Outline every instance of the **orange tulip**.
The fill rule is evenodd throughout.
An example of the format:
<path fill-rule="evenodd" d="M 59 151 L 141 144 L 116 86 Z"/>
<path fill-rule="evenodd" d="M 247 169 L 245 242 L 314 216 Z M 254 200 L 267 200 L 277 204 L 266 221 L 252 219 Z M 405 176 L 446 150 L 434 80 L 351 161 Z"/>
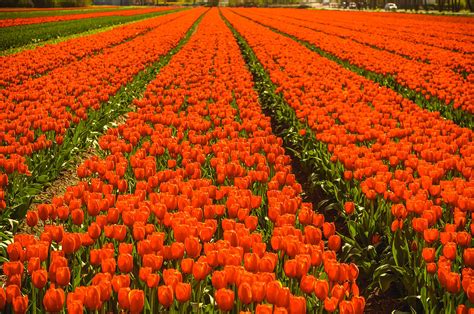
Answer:
<path fill-rule="evenodd" d="M 175 292 L 176 300 L 182 303 L 184 303 L 190 300 L 191 296 L 191 285 L 188 283 L 181 283 L 181 282 L 177 284 L 175 288 Z"/>
<path fill-rule="evenodd" d="M 215 294 L 215 298 L 218 308 L 223 311 L 228 311 L 232 310 L 234 303 L 234 293 L 232 290 L 226 289 L 222 288 L 224 289 L 219 289 Z"/>
<path fill-rule="evenodd" d="M 428 220 L 424 218 L 413 218 L 412 223 L 413 228 L 416 232 L 421 233 L 428 228 Z"/>
<path fill-rule="evenodd" d="M 64 291 L 60 288 L 56 289 L 52 287 L 46 291 L 46 292 L 43 299 L 43 305 L 45 310 L 49 312 L 57 312 L 61 311 L 64 305 L 65 299 L 65 295 Z"/>
<path fill-rule="evenodd" d="M 354 202 L 345 202 L 344 207 L 344 211 L 345 209 L 346 214 L 351 215 L 352 215 L 355 209 L 355 205 Z"/>
<path fill-rule="evenodd" d="M 341 238 L 337 235 L 333 235 L 329 237 L 328 241 L 328 245 L 329 249 L 330 249 L 336 252 L 339 251 L 339 250 L 341 246 Z"/>
<path fill-rule="evenodd" d="M 199 281 L 204 279 L 206 278 L 210 271 L 209 266 L 207 263 L 208 262 L 200 262 L 198 261 L 193 264 L 192 272 L 195 279 Z"/>
<path fill-rule="evenodd" d="M 118 302 L 121 308 L 124 309 L 130 309 L 130 301 L 129 294 L 131 290 L 127 287 L 123 288 L 120 288 L 118 292 Z"/>
<path fill-rule="evenodd" d="M 339 311 L 341 314 L 344 313 L 351 313 L 351 314 L 355 312 L 354 309 L 353 303 L 350 301 L 344 300 L 339 303 Z"/>
<path fill-rule="evenodd" d="M 26 222 L 29 227 L 33 227 L 37 225 L 38 223 L 39 218 L 38 213 L 37 211 L 28 211 L 27 214 L 26 218 Z"/>
<path fill-rule="evenodd" d="M 28 296 L 26 295 L 24 296 L 17 296 L 13 299 L 12 303 L 15 314 L 22 314 L 26 313 L 28 306 Z"/>
<path fill-rule="evenodd" d="M 21 292 L 19 286 L 15 285 L 10 285 L 5 288 L 5 290 L 7 303 L 12 303 L 15 298 L 21 295 Z"/>
<path fill-rule="evenodd" d="M 289 313 L 294 314 L 296 314 L 300 313 L 302 314 L 306 313 L 306 299 L 303 297 L 299 296 L 290 296 L 289 303 Z"/>
<path fill-rule="evenodd" d="M 191 258 L 195 258 L 199 256 L 202 248 L 202 246 L 199 242 L 199 239 L 195 237 L 187 237 L 185 240 L 184 244 L 185 246 L 187 256 Z"/>
<path fill-rule="evenodd" d="M 450 260 L 454 260 L 456 257 L 457 248 L 456 243 L 452 242 L 447 242 L 443 247 L 443 251 L 442 249 L 443 255 L 443 256 Z"/>
<path fill-rule="evenodd" d="M 227 279 L 226 272 L 224 271 L 214 271 L 211 279 L 214 289 L 218 290 L 224 288 L 226 288 L 227 284 Z"/>
<path fill-rule="evenodd" d="M 278 297 L 276 301 L 276 305 L 279 307 L 283 307 L 286 308 L 289 306 L 290 297 L 291 293 L 288 287 L 280 287 L 279 291 L 278 292 Z"/>
<path fill-rule="evenodd" d="M 120 272 L 125 273 L 130 273 L 133 269 L 134 264 L 132 255 L 130 254 L 124 253 L 126 254 L 119 254 L 117 264 L 120 271 Z"/>
<path fill-rule="evenodd" d="M 278 296 L 281 286 L 280 282 L 275 280 L 275 281 L 270 282 L 267 284 L 266 293 L 266 299 L 269 303 L 273 304 L 276 304 L 279 296 Z"/>
<path fill-rule="evenodd" d="M 271 305 L 265 304 L 258 304 L 256 308 L 256 314 L 272 314 L 273 312 L 273 307 Z"/>
<path fill-rule="evenodd" d="M 329 283 L 325 280 L 316 280 L 315 284 L 314 285 L 314 291 L 317 298 L 322 301 L 326 299 L 328 295 L 329 291 Z"/>
<path fill-rule="evenodd" d="M 129 275 L 114 275 L 111 282 L 114 292 L 118 293 L 121 288 L 131 287 L 130 286 L 130 279 Z"/>
<path fill-rule="evenodd" d="M 165 308 L 169 308 L 172 304 L 174 300 L 173 288 L 171 286 L 163 285 L 158 287 L 158 297 L 159 303 L 165 307 Z"/>
<path fill-rule="evenodd" d="M 447 276 L 446 277 L 446 290 L 451 293 L 456 294 L 460 291 L 461 287 L 460 274 L 452 272 L 449 272 Z"/>
<path fill-rule="evenodd" d="M 266 293 L 266 284 L 265 282 L 257 281 L 255 282 L 253 282 L 251 286 L 252 290 L 252 294 L 253 302 L 257 303 L 261 303 L 265 299 Z"/>
<path fill-rule="evenodd" d="M 102 305 L 100 290 L 99 286 L 89 286 L 86 291 L 85 304 L 86 308 L 90 310 L 98 310 Z"/>
<path fill-rule="evenodd" d="M 144 291 L 142 290 L 132 289 L 128 294 L 129 303 L 130 307 L 130 312 L 133 313 L 141 313 L 144 307 Z"/>
<path fill-rule="evenodd" d="M 354 314 L 361 314 L 364 312 L 365 304 L 365 298 L 363 297 L 358 296 L 354 296 L 351 301 L 352 301 L 354 312 Z"/>
<path fill-rule="evenodd" d="M 310 275 L 304 275 L 301 279 L 300 283 L 300 287 L 303 292 L 307 294 L 311 294 L 314 292 L 316 279 L 314 276 Z"/>
<path fill-rule="evenodd" d="M 56 271 L 56 283 L 60 286 L 66 286 L 69 284 L 70 280 L 70 276 L 71 276 L 69 267 L 58 267 Z"/>
<path fill-rule="evenodd" d="M 243 304 L 250 304 L 252 301 L 252 289 L 250 284 L 246 282 L 242 282 L 238 288 L 238 297 Z"/>
<path fill-rule="evenodd" d="M 0 288 L 0 310 L 3 310 L 5 307 L 7 301 L 6 294 L 4 288 Z"/>
<path fill-rule="evenodd" d="M 35 270 L 32 274 L 32 280 L 33 284 L 37 289 L 41 289 L 45 287 L 46 284 L 48 279 L 48 275 L 46 271 L 47 270 L 41 269 L 37 270 Z"/>
<path fill-rule="evenodd" d="M 422 253 L 423 259 L 428 263 L 434 262 L 435 258 L 435 249 L 433 248 L 429 248 L 425 247 L 424 249 L 423 247 Z"/>
<path fill-rule="evenodd" d="M 338 299 L 333 297 L 331 298 L 326 298 L 324 301 L 324 309 L 329 312 L 333 312 L 337 309 L 338 303 Z"/>
<path fill-rule="evenodd" d="M 469 247 L 471 242 L 471 238 L 472 238 L 470 234 L 464 231 L 460 232 L 459 231 L 456 235 L 456 240 L 457 244 L 463 247 Z"/>
<path fill-rule="evenodd" d="M 427 229 L 423 231 L 424 238 L 427 243 L 432 243 L 438 239 L 439 235 L 439 231 L 436 229 Z"/>
<path fill-rule="evenodd" d="M 296 260 L 292 259 L 288 260 L 287 260 L 284 265 L 284 269 L 286 276 L 290 277 L 288 278 L 293 278 L 297 276 L 297 264 Z"/>
<path fill-rule="evenodd" d="M 192 258 L 186 258 L 181 260 L 181 271 L 185 274 L 191 274 L 192 272 L 194 261 Z"/>
<path fill-rule="evenodd" d="M 158 286 L 161 278 L 160 279 L 160 275 L 156 274 L 151 274 L 147 276 L 146 283 L 149 288 L 154 288 Z"/>
<path fill-rule="evenodd" d="M 466 266 L 473 268 L 474 268 L 474 248 L 465 248 L 463 254 L 463 260 Z"/>

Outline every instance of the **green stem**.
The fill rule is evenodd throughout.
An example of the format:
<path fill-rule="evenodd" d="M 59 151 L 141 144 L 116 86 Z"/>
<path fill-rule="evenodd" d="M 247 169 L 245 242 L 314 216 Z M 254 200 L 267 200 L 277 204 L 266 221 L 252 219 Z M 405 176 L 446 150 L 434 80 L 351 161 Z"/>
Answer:
<path fill-rule="evenodd" d="M 32 293 L 32 314 L 36 314 L 37 309 L 36 304 L 37 304 L 36 300 L 37 290 L 34 286 L 32 281 L 31 283 Z"/>
<path fill-rule="evenodd" d="M 154 313 L 155 301 L 154 290 L 156 289 L 152 288 L 154 289 L 150 289 L 151 304 L 150 307 L 150 313 Z"/>

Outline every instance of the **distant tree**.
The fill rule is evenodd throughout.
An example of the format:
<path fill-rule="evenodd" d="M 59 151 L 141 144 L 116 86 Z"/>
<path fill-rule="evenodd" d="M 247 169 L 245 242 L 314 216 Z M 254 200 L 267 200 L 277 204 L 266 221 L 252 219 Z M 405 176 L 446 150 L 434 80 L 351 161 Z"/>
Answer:
<path fill-rule="evenodd" d="M 32 0 L 34 5 L 34 7 L 46 7 L 48 6 L 48 2 L 50 1 L 46 0 Z"/>
<path fill-rule="evenodd" d="M 471 0 L 466 0 L 467 8 L 468 8 L 470 12 L 474 12 L 474 7 L 471 2 Z"/>

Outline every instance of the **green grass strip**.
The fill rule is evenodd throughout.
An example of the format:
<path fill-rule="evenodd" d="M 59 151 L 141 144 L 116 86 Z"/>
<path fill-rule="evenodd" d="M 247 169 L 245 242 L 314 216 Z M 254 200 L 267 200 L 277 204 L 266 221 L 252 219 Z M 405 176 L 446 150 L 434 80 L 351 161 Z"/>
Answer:
<path fill-rule="evenodd" d="M 142 96 L 147 86 L 156 76 L 163 67 L 168 64 L 172 57 L 187 43 L 205 14 L 204 12 L 195 22 L 176 46 L 149 67 L 137 74 L 131 82 L 121 88 L 117 94 L 110 98 L 108 102 L 103 104 L 98 111 L 92 110 L 87 111 L 88 119 L 68 129 L 63 145 L 55 145 L 49 149 L 38 152 L 28 158 L 28 166 L 32 174 L 28 176 L 15 173 L 11 175 L 6 195 L 7 203 L 7 208 L 0 217 L 0 227 L 15 231 L 18 226 L 18 220 L 23 219 L 35 196 L 46 188 L 50 182 L 54 181 L 60 174 L 62 170 L 75 166 L 77 162 L 76 156 L 90 148 L 97 145 L 97 140 L 107 129 L 116 125 L 115 121 L 120 117 L 133 110 L 131 104 L 133 100 Z"/>
<path fill-rule="evenodd" d="M 404 86 L 397 82 L 393 76 L 389 75 L 386 76 L 357 66 L 352 64 L 348 61 L 341 59 L 330 53 L 325 51 L 318 47 L 306 41 L 300 39 L 294 36 L 267 25 L 233 11 L 232 12 L 240 16 L 265 27 L 277 33 L 293 40 L 312 51 L 317 53 L 321 56 L 335 62 L 345 68 L 374 82 L 393 90 L 405 98 L 410 100 L 422 108 L 434 112 L 439 112 L 442 117 L 453 122 L 462 127 L 466 127 L 472 130 L 474 127 L 474 115 L 463 110 L 454 108 L 453 104 L 451 103 L 447 105 L 444 101 L 432 96 L 428 101 L 421 92 L 417 92 Z"/>
<path fill-rule="evenodd" d="M 9 50 L 13 48 L 34 44 L 75 34 L 82 33 L 97 29 L 145 19 L 178 11 L 177 9 L 130 16 L 114 16 L 57 22 L 0 28 L 0 51 Z"/>

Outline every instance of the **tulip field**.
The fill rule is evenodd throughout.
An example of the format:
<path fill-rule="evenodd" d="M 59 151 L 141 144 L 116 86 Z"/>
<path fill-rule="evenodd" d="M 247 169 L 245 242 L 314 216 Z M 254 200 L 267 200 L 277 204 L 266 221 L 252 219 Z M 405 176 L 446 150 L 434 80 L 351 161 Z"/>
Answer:
<path fill-rule="evenodd" d="M 474 118 L 474 20 L 470 17 L 293 9 L 221 8 L 193 7 L 107 8 L 99 10 L 59 11 L 18 10 L 13 18 L 0 14 L 0 33 L 15 32 L 4 46 L 0 37 L 0 218 L 0 313 L 369 313 L 474 313 Z M 45 31 L 38 43 L 22 42 L 21 34 L 43 26 L 69 30 L 50 42 Z M 139 20 L 118 20 L 101 26 L 97 19 L 140 16 Z M 94 31 L 73 29 L 71 21 L 93 25 Z"/>

